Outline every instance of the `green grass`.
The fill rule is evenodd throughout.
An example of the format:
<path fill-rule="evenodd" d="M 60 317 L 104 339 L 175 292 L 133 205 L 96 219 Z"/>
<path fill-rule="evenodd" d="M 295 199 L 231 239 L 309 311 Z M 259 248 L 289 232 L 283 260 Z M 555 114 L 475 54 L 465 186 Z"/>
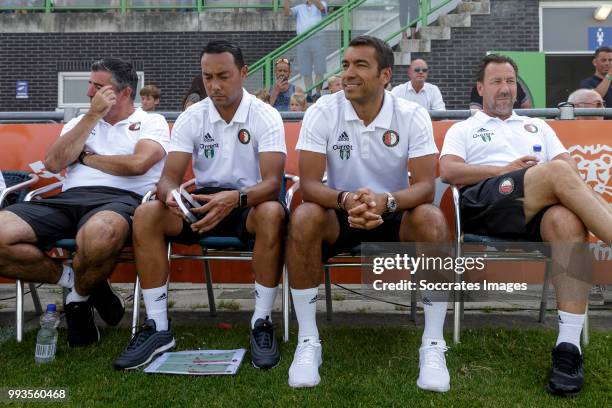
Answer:
<path fill-rule="evenodd" d="M 609 406 L 612 389 L 612 333 L 592 332 L 591 343 L 585 350 L 586 369 L 585 374 L 586 385 L 582 394 L 572 400 L 549 396 L 544 389 L 550 365 L 550 351 L 556 335 L 553 331 L 486 329 L 464 330 L 461 344 L 451 348 L 446 356 L 451 376 L 451 392 L 440 394 L 421 391 L 415 385 L 418 369 L 418 348 L 420 341 L 420 330 L 404 328 L 322 328 L 324 359 L 321 369 L 322 383 L 314 389 L 293 390 L 287 386 L 287 372 L 293 356 L 294 342 L 281 345 L 283 358 L 279 367 L 269 371 L 260 371 L 251 367 L 248 353 L 237 377 L 188 377 L 145 374 L 141 371 L 117 372 L 112 369 L 112 362 L 127 343 L 128 330 L 103 329 L 103 341 L 97 346 L 71 350 L 65 344 L 65 331 L 60 332 L 59 349 L 55 362 L 38 367 L 34 362 L 35 331 L 28 332 L 23 343 L 19 344 L 12 340 L 3 343 L 0 355 L 0 387 L 26 387 L 69 388 L 70 406 L 173 407 L 207 406 L 224 407 L 258 407 L 329 406 L 372 407 L 402 406 L 415 407 L 540 407 Z M 213 326 L 183 326 L 174 328 L 179 350 L 203 348 L 210 349 L 224 349 L 248 347 L 248 331 L 245 323 L 226 331 Z"/>

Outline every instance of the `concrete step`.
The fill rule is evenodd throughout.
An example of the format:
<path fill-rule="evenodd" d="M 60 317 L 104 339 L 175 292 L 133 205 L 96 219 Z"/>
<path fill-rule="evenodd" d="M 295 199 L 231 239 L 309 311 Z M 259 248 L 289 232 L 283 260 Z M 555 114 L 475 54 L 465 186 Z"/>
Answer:
<path fill-rule="evenodd" d="M 394 52 L 394 65 L 409 65 L 411 61 L 411 53 L 409 52 Z"/>
<path fill-rule="evenodd" d="M 426 40 L 447 40 L 451 39 L 451 27 L 435 26 L 430 26 L 423 28 L 419 31 L 421 39 Z"/>
<path fill-rule="evenodd" d="M 465 0 L 458 4 L 456 11 L 457 10 L 459 13 L 466 12 L 476 15 L 485 15 L 490 14 L 490 3 L 488 0 L 476 1 L 467 1 Z"/>
<path fill-rule="evenodd" d="M 431 41 L 422 39 L 402 39 L 399 45 L 401 52 L 431 52 Z"/>
<path fill-rule="evenodd" d="M 466 12 L 462 13 L 452 14 L 443 15 L 438 18 L 437 22 L 439 26 L 448 27 L 471 27 L 471 14 Z"/>

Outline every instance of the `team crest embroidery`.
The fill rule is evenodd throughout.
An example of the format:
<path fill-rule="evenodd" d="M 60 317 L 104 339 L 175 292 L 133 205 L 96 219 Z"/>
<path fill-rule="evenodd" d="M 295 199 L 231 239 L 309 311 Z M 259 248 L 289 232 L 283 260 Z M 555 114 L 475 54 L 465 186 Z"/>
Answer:
<path fill-rule="evenodd" d="M 395 147 L 399 142 L 399 136 L 395 131 L 391 130 L 388 130 L 383 134 L 382 139 L 384 144 L 388 147 Z"/>
<path fill-rule="evenodd" d="M 524 129 L 530 133 L 536 133 L 538 132 L 538 128 L 535 125 L 531 124 L 526 124 L 525 126 L 524 124 Z"/>
<path fill-rule="evenodd" d="M 499 185 L 499 192 L 504 195 L 508 195 L 512 193 L 514 190 L 514 182 L 512 178 L 509 177 L 502 180 Z"/>
<path fill-rule="evenodd" d="M 129 127 L 129 130 L 132 131 L 136 131 L 140 130 L 141 126 L 141 122 L 134 122 L 136 123 L 132 123 Z"/>
<path fill-rule="evenodd" d="M 353 147 L 350 143 L 350 139 L 347 133 L 343 131 L 340 135 L 337 140 L 337 144 L 333 145 L 332 148 L 334 151 L 338 151 L 340 159 L 343 160 L 349 160 Z M 348 142 L 350 144 L 339 144 L 343 142 L 346 143 Z"/>
<path fill-rule="evenodd" d="M 240 143 L 245 144 L 245 145 L 249 143 L 251 139 L 250 133 L 245 129 L 241 129 L 238 133 L 238 141 L 239 139 Z"/>
<path fill-rule="evenodd" d="M 485 142 L 491 142 L 493 134 L 495 134 L 493 132 L 485 128 L 479 128 L 473 135 L 473 139 L 480 138 Z"/>
<path fill-rule="evenodd" d="M 351 151 L 349 150 L 340 150 L 339 154 L 342 161 L 343 160 L 348 160 L 350 157 Z"/>

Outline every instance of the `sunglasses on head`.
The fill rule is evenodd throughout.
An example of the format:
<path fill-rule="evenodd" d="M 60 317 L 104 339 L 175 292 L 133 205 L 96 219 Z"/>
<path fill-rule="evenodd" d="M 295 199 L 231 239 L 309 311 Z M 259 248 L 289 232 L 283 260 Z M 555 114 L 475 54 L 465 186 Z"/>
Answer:
<path fill-rule="evenodd" d="M 426 73 L 428 72 L 428 68 L 414 68 L 413 71 L 417 73 L 422 73 L 420 72 Z"/>
<path fill-rule="evenodd" d="M 276 60 L 275 65 L 278 65 L 280 63 L 284 63 L 290 65 L 290 61 L 288 59 L 284 58 L 279 58 L 281 59 Z"/>

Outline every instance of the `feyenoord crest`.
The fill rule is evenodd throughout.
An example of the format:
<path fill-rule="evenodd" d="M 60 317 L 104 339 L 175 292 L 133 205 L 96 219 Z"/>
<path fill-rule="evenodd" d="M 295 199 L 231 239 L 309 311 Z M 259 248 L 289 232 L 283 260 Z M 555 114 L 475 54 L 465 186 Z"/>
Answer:
<path fill-rule="evenodd" d="M 525 126 L 524 124 L 524 129 L 530 133 L 537 133 L 538 129 L 535 125 L 531 124 L 526 124 Z"/>
<path fill-rule="evenodd" d="M 382 136 L 383 142 L 387 147 L 395 147 L 399 142 L 399 136 L 395 131 L 391 130 L 387 130 Z"/>
<path fill-rule="evenodd" d="M 206 147 L 204 151 L 204 156 L 209 159 L 215 158 L 214 157 L 214 152 L 215 154 L 214 147 L 210 146 L 212 147 Z"/>
<path fill-rule="evenodd" d="M 350 157 L 351 151 L 349 150 L 340 150 L 339 155 L 342 161 L 343 160 L 348 160 Z"/>
<path fill-rule="evenodd" d="M 499 192 L 504 195 L 506 195 L 511 194 L 514 190 L 514 182 L 512 178 L 509 177 L 502 180 L 499 185 Z"/>
<path fill-rule="evenodd" d="M 136 131 L 140 130 L 141 126 L 141 122 L 134 122 L 136 123 L 132 123 L 129 127 L 129 130 L 132 131 Z"/>
<path fill-rule="evenodd" d="M 245 144 L 245 145 L 249 143 L 251 139 L 250 133 L 245 129 L 241 129 L 238 133 L 238 141 L 239 139 L 240 143 Z"/>

